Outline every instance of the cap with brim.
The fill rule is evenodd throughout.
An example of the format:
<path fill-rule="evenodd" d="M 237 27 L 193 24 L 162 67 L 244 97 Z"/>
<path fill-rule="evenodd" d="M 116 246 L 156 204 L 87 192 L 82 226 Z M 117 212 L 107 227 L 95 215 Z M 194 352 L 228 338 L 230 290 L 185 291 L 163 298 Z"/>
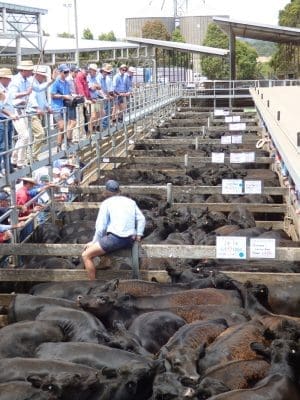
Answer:
<path fill-rule="evenodd" d="M 129 67 L 128 70 L 128 72 L 135 73 L 136 73 L 136 69 L 133 67 Z"/>
<path fill-rule="evenodd" d="M 117 193 L 119 190 L 119 183 L 117 181 L 113 180 L 108 180 L 105 185 L 106 190 L 113 193 Z"/>
<path fill-rule="evenodd" d="M 1 191 L 0 194 L 0 200 L 4 201 L 2 200 L 8 200 L 9 198 L 9 194 L 7 192 L 3 191 Z"/>
<path fill-rule="evenodd" d="M 71 65 L 70 67 L 70 71 L 73 72 L 79 72 L 80 70 L 80 68 L 75 65 Z"/>
<path fill-rule="evenodd" d="M 33 184 L 37 184 L 36 183 L 35 179 L 28 177 L 24 177 L 20 179 L 23 180 L 21 181 L 28 182 Z"/>
<path fill-rule="evenodd" d="M 32 71 L 34 68 L 34 66 L 31 60 L 23 60 L 25 61 L 21 61 L 19 65 L 17 65 L 17 69 L 20 70 L 25 70 Z"/>
<path fill-rule="evenodd" d="M 126 69 L 127 70 L 128 69 L 127 65 L 123 64 L 118 68 L 121 69 Z"/>
<path fill-rule="evenodd" d="M 13 75 L 12 76 L 12 72 L 11 69 L 7 68 L 0 68 L 0 78 L 7 78 L 11 79 Z"/>
<path fill-rule="evenodd" d="M 70 71 L 70 69 L 67 64 L 60 64 L 58 67 L 58 71 L 61 72 L 65 72 Z"/>

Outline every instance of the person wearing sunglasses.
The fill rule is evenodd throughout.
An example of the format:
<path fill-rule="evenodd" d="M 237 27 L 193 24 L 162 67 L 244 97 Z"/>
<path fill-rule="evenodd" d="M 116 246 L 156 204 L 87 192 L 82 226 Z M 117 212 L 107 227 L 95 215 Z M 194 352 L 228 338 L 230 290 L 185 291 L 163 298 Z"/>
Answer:
<path fill-rule="evenodd" d="M 127 72 L 128 68 L 125 64 L 122 64 L 119 69 L 118 73 L 114 76 L 113 81 L 113 89 L 116 96 L 114 100 L 114 104 L 112 116 L 113 122 L 118 121 L 123 123 L 123 115 L 126 108 L 127 103 L 127 99 L 130 95 L 129 84 Z"/>

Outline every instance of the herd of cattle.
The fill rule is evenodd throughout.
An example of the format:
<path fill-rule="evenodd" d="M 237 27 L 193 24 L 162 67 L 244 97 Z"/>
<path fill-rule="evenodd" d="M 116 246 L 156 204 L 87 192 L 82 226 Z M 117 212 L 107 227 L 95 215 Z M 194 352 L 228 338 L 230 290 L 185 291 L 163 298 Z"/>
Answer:
<path fill-rule="evenodd" d="M 205 400 L 300 400 L 300 294 L 297 285 L 265 285 L 252 282 L 241 283 L 220 271 L 239 270 L 277 272 L 299 272 L 300 264 L 296 262 L 262 261 L 247 262 L 216 260 L 198 260 L 142 259 L 142 269 L 167 269 L 170 283 L 151 282 L 140 280 L 85 281 L 37 284 L 32 286 L 28 294 L 16 294 L 7 308 L 0 310 L 8 315 L 8 324 L 0 330 L 0 400 Z M 244 196 L 216 195 L 196 195 L 182 192 L 173 199 L 182 206 L 173 208 L 160 195 L 131 194 L 143 211 L 147 221 L 143 243 L 215 245 L 217 235 L 275 238 L 280 246 L 299 246 L 282 230 L 256 226 L 257 215 L 246 208 L 249 203 L 271 203 L 282 202 L 277 196 L 255 195 Z M 269 169 L 255 166 L 210 165 L 200 164 L 186 168 L 167 164 L 157 167 L 146 165 L 141 168 L 130 164 L 103 173 L 100 179 L 92 184 L 103 184 L 107 178 L 118 180 L 121 184 L 165 184 L 170 182 L 176 185 L 221 185 L 222 179 L 247 178 L 262 179 L 265 186 L 279 186 L 277 174 Z M 83 208 L 60 214 L 64 226 L 48 223 L 40 226 L 35 232 L 33 240 L 38 243 L 87 243 L 93 236 L 97 209 Z M 79 257 L 35 257 L 24 257 L 26 268 L 83 268 Z M 159 149 L 154 145 L 135 146 L 135 151 L 170 156 L 185 154 L 186 149 L 180 148 Z M 232 212 L 210 211 L 205 203 L 237 203 Z M 220 149 L 219 145 L 203 145 L 196 153 L 206 157 Z M 165 137 L 165 129 L 157 128 L 151 135 L 156 138 Z M 88 194 L 85 200 L 102 201 L 101 194 Z M 223 135 L 222 128 L 211 133 L 215 138 Z M 184 203 L 203 203 L 202 207 L 188 207 Z M 194 150 L 187 146 L 188 152 L 193 155 Z M 174 124 L 174 119 L 167 122 L 170 126 Z M 268 155 L 260 149 L 260 156 Z"/>
<path fill-rule="evenodd" d="M 296 400 L 300 400 L 300 317 L 299 308 L 283 314 L 276 313 L 276 303 L 273 308 L 268 299 L 268 288 L 264 285 L 238 282 L 220 272 L 208 273 L 202 271 L 195 274 L 191 271 L 170 277 L 178 283 L 161 283 L 138 280 L 115 280 L 104 283 L 100 281 L 88 282 L 41 283 L 33 286 L 29 294 L 17 294 L 11 302 L 7 310 L 9 324 L 0 330 L 0 400 L 46 399 L 81 400 L 160 400 L 173 399 Z"/>

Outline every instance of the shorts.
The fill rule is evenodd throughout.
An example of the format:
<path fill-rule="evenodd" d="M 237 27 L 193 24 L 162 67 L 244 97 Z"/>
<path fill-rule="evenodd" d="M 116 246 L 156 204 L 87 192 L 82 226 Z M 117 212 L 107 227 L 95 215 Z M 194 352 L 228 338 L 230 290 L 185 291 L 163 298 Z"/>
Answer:
<path fill-rule="evenodd" d="M 114 101 L 116 105 L 117 104 L 122 104 L 126 102 L 126 96 L 117 96 Z"/>
<path fill-rule="evenodd" d="M 120 237 L 115 235 L 111 233 L 109 233 L 103 237 L 99 239 L 99 243 L 101 247 L 105 252 L 105 253 L 109 253 L 123 248 L 131 248 L 135 240 L 131 237 L 133 236 L 125 237 Z"/>
<path fill-rule="evenodd" d="M 96 103 L 92 103 L 91 106 L 91 113 L 99 113 L 103 110 L 103 106 L 102 102 L 97 101 Z"/>

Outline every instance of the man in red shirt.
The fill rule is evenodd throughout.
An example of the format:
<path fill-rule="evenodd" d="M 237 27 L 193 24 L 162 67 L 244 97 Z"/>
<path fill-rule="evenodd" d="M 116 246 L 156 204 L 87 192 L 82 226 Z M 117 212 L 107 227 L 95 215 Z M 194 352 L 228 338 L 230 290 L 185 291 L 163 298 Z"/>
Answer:
<path fill-rule="evenodd" d="M 88 131 L 89 119 L 90 112 L 88 112 L 88 107 L 86 106 L 91 104 L 91 98 L 87 80 L 87 69 L 83 66 L 80 71 L 81 72 L 78 72 L 75 78 L 75 83 L 76 93 L 79 95 L 84 96 L 86 101 L 84 106 L 83 109 L 83 115 L 80 115 L 79 118 L 80 130 L 82 134 L 87 133 Z M 83 128 L 84 125 L 84 130 Z"/>

